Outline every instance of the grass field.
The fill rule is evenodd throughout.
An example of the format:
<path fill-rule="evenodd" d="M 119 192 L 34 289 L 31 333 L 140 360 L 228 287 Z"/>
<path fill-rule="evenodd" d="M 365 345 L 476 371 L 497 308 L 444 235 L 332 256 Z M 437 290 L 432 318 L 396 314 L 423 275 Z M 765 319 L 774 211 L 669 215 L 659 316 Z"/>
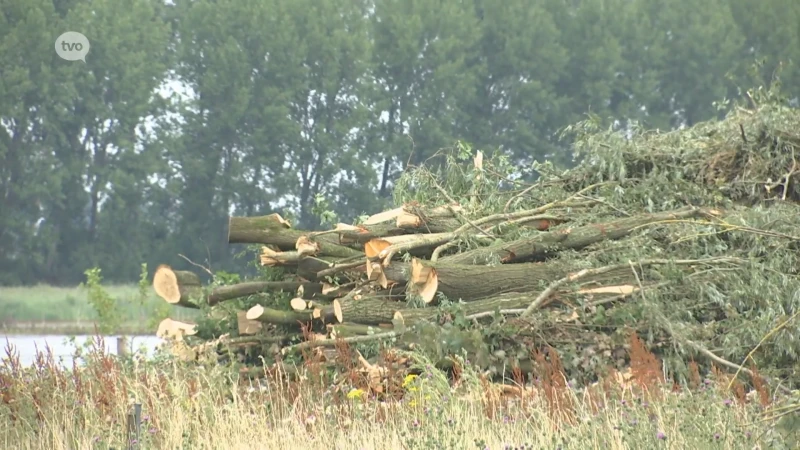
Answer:
<path fill-rule="evenodd" d="M 637 368 L 628 382 L 613 376 L 584 390 L 567 384 L 560 372 L 522 385 L 506 382 L 507 389 L 488 381 L 468 366 L 462 366 L 457 378 L 449 378 L 420 357 L 413 357 L 418 375 L 402 371 L 389 374 L 383 397 L 367 391 L 359 374 L 345 371 L 319 372 L 307 360 L 300 377 L 285 373 L 263 373 L 261 380 L 251 380 L 219 364 L 189 365 L 166 357 L 147 362 L 135 362 L 95 352 L 88 354 L 84 368 L 65 370 L 43 355 L 34 367 L 26 369 L 7 356 L 0 367 L 0 448 L 41 450 L 127 448 L 130 442 L 142 449 L 421 449 L 730 449 L 791 449 L 794 441 L 762 416 L 778 404 L 763 387 L 748 394 L 744 389 L 727 390 L 729 375 L 721 374 L 704 379 L 698 373 L 687 386 L 672 386 Z M 127 414 L 137 402 L 141 407 L 141 423 L 137 434 L 127 431 Z"/>
<path fill-rule="evenodd" d="M 46 285 L 39 285 L 28 287 L 0 287 L 0 330 L 7 333 L 64 334 L 93 333 L 97 314 L 88 300 L 86 289 L 75 287 L 57 287 Z M 152 334 L 156 330 L 150 328 L 149 319 L 163 311 L 164 301 L 157 297 L 150 287 L 144 302 L 139 302 L 137 285 L 104 285 L 103 287 L 117 303 L 122 322 L 120 332 L 142 334 Z M 194 316 L 193 311 L 182 308 L 169 306 L 169 317 L 178 320 L 189 320 Z"/>

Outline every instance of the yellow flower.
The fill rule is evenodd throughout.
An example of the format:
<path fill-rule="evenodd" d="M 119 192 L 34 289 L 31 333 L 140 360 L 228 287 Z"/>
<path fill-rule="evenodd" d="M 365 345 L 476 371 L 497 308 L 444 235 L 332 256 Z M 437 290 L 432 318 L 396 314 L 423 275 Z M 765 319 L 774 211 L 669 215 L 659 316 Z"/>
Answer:
<path fill-rule="evenodd" d="M 407 387 L 414 382 L 415 379 L 419 376 L 415 374 L 410 374 L 405 377 L 403 382 L 402 387 Z"/>
<path fill-rule="evenodd" d="M 366 394 L 363 390 L 359 389 L 353 389 L 347 394 L 347 398 L 352 400 L 357 399 L 363 399 L 366 395 Z"/>

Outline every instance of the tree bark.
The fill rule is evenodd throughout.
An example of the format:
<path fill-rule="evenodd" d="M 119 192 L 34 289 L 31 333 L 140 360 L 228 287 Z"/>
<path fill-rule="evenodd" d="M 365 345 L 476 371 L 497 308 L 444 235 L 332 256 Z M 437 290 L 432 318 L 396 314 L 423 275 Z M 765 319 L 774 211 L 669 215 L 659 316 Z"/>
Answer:
<path fill-rule="evenodd" d="M 259 281 L 245 282 L 233 285 L 221 286 L 212 289 L 209 293 L 204 295 L 202 283 L 197 275 L 190 271 L 176 271 L 165 265 L 161 265 L 156 271 L 153 281 L 153 287 L 157 294 L 168 303 L 190 308 L 199 308 L 198 301 L 204 300 L 211 307 L 221 302 L 259 293 L 280 291 L 291 292 L 296 292 L 299 287 L 309 290 L 322 289 L 315 283 L 307 283 L 292 281 L 285 281 L 273 282 Z"/>
<path fill-rule="evenodd" d="M 229 217 L 228 243 L 261 244 L 274 246 L 283 252 L 295 251 L 298 239 L 304 236 L 319 244 L 319 253 L 315 256 L 352 257 L 363 253 L 358 250 L 340 245 L 337 237 L 328 234 L 311 237 L 307 232 L 291 229 L 288 223 L 278 213 L 266 216 L 250 217 Z"/>
<path fill-rule="evenodd" d="M 411 291 L 421 293 L 425 302 L 430 302 L 433 297 L 427 298 L 424 294 L 442 293 L 452 302 L 462 301 L 469 302 L 508 292 L 530 291 L 537 290 L 542 283 L 547 284 L 566 275 L 567 270 L 546 264 L 532 263 L 495 266 L 480 266 L 442 262 L 434 264 L 416 258 L 411 266 L 416 268 L 423 267 L 433 268 L 433 272 L 428 272 L 427 276 L 420 277 L 413 268 L 410 283 Z"/>
<path fill-rule="evenodd" d="M 290 281 L 271 282 L 259 281 L 247 282 L 226 286 L 222 286 L 215 288 L 207 295 L 206 300 L 209 306 L 213 306 L 221 302 L 260 293 L 269 292 L 296 292 L 297 289 L 302 286 L 307 289 L 314 289 L 316 283 L 306 283 Z"/>
<path fill-rule="evenodd" d="M 378 325 L 392 322 L 395 312 L 400 311 L 407 326 L 419 321 L 433 319 L 438 313 L 438 308 L 403 308 L 407 306 L 402 302 L 365 297 L 358 300 L 347 298 L 342 299 L 341 303 L 343 320 L 349 323 L 356 323 L 364 325 Z M 495 310 L 524 308 L 534 301 L 539 293 L 539 290 L 526 293 L 509 293 L 494 297 L 467 303 L 461 305 L 466 315 Z"/>

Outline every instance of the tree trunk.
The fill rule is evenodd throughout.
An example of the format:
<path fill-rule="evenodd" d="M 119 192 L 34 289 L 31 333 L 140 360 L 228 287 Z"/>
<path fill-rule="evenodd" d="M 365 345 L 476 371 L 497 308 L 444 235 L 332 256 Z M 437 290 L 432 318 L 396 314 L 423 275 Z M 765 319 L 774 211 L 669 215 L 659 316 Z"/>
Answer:
<path fill-rule="evenodd" d="M 342 299 L 341 304 L 343 321 L 365 325 L 376 325 L 392 323 L 395 313 L 399 311 L 402 315 L 406 325 L 410 325 L 415 322 L 434 319 L 439 312 L 438 308 L 407 308 L 405 303 L 388 300 L 377 299 L 373 297 L 367 297 L 357 300 L 350 298 Z M 535 300 L 541 290 L 524 293 L 509 293 L 494 297 L 467 303 L 460 305 L 466 315 L 496 310 L 515 309 L 525 308 Z"/>
<path fill-rule="evenodd" d="M 563 277 L 568 273 L 565 269 L 546 264 L 534 263 L 506 265 L 489 267 L 442 262 L 434 264 L 414 258 L 411 265 L 410 290 L 420 294 L 427 303 L 432 301 L 436 293 L 442 293 L 452 302 L 477 300 L 508 292 L 534 291 L 541 286 Z"/>
<path fill-rule="evenodd" d="M 314 283 L 306 283 L 290 281 L 271 282 L 259 281 L 247 282 L 214 288 L 204 298 L 202 283 L 197 275 L 189 271 L 176 271 L 165 265 L 161 265 L 157 268 L 153 281 L 154 289 L 159 296 L 169 303 L 191 308 L 199 308 L 198 302 L 204 299 L 209 306 L 213 306 L 221 302 L 263 292 L 290 291 L 294 293 L 302 286 L 308 290 L 321 289 Z"/>
<path fill-rule="evenodd" d="M 350 257 L 362 254 L 359 250 L 340 245 L 337 237 L 328 234 L 324 234 L 312 237 L 307 232 L 291 229 L 289 224 L 278 213 L 266 216 L 252 217 L 229 217 L 228 243 L 262 244 L 276 246 L 282 251 L 296 251 L 297 242 L 301 237 L 306 237 L 319 245 L 319 252 L 317 256 Z"/>

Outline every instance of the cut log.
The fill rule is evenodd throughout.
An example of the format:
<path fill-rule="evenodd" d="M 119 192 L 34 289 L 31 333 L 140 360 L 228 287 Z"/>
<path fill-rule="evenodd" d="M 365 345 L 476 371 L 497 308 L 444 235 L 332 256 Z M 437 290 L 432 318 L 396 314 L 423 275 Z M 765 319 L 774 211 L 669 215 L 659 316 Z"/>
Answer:
<path fill-rule="evenodd" d="M 363 244 L 372 239 L 406 234 L 406 231 L 398 227 L 392 222 L 383 222 L 385 223 L 371 224 L 351 225 L 339 223 L 335 229 L 339 237 L 339 243 L 343 245 Z"/>
<path fill-rule="evenodd" d="M 300 286 L 297 290 L 297 297 L 307 300 L 331 300 L 343 296 L 355 286 L 355 283 L 349 283 L 341 285 L 336 285 L 322 282 L 324 283 L 306 283 Z"/>
<path fill-rule="evenodd" d="M 285 251 L 287 252 L 276 251 L 265 245 L 262 249 L 260 256 L 260 264 L 265 267 L 286 266 L 296 266 L 299 262 L 301 256 L 298 251 Z"/>
<path fill-rule="evenodd" d="M 396 220 L 397 217 L 403 213 L 403 207 L 398 207 L 390 210 L 375 214 L 367 218 L 363 223 L 365 225 L 373 225 Z"/>
<path fill-rule="evenodd" d="M 297 251 L 296 245 L 299 239 L 304 236 L 308 237 L 308 233 L 289 228 L 288 223 L 277 214 L 267 216 L 251 217 L 230 217 L 228 243 L 261 244 L 275 246 L 282 251 Z M 360 251 L 338 244 L 338 237 L 329 235 L 320 235 L 310 240 L 320 245 L 320 251 L 317 256 L 346 257 L 359 255 Z"/>
<path fill-rule="evenodd" d="M 339 324 L 343 322 L 343 314 L 340 302 L 338 300 L 334 300 L 332 305 L 334 314 L 334 316 L 337 320 Z"/>
<path fill-rule="evenodd" d="M 310 256 L 305 256 L 301 258 L 297 267 L 297 275 L 309 281 L 327 281 L 327 276 L 322 277 L 318 276 L 318 273 L 336 266 L 334 262 L 330 262 L 321 258 Z M 330 278 L 337 279 L 337 274 L 333 274 Z"/>
<path fill-rule="evenodd" d="M 427 303 L 432 303 L 435 298 L 435 294 L 440 292 L 453 302 L 461 301 L 470 302 L 510 292 L 522 292 L 535 291 L 555 281 L 570 275 L 570 271 L 550 264 L 538 263 L 525 263 L 497 266 L 488 266 L 457 265 L 441 263 L 434 264 L 414 258 L 412 262 L 412 273 L 408 288 L 410 292 L 418 295 Z M 582 277 L 574 282 L 579 286 L 577 292 L 585 297 L 604 294 L 625 295 L 635 292 L 636 276 L 626 264 L 611 270 L 606 270 Z"/>
<path fill-rule="evenodd" d="M 246 312 L 247 320 L 255 320 L 260 322 L 281 325 L 290 325 L 297 326 L 301 324 L 312 322 L 315 319 L 313 315 L 313 310 L 306 310 L 301 312 L 277 310 L 270 308 L 266 308 L 260 305 L 256 305 Z M 326 323 L 332 323 L 337 319 L 333 305 L 322 308 L 319 319 Z M 341 309 L 338 314 L 341 316 Z"/>
<path fill-rule="evenodd" d="M 463 223 L 456 217 L 448 206 L 442 206 L 431 208 L 424 208 L 415 203 L 408 203 L 402 207 L 402 213 L 398 215 L 395 225 L 399 228 L 417 232 L 434 233 L 450 232 L 460 227 Z M 452 205 L 453 211 L 460 212 L 464 209 L 458 205 Z"/>
<path fill-rule="evenodd" d="M 168 318 L 160 321 L 156 334 L 159 337 L 165 339 L 174 339 L 182 342 L 184 336 L 188 336 L 195 335 L 197 332 L 195 324 L 187 323 L 178 321 Z"/>
<path fill-rule="evenodd" d="M 259 281 L 245 282 L 233 285 L 215 287 L 205 297 L 199 277 L 191 271 L 176 271 L 165 265 L 161 265 L 157 269 L 154 276 L 153 285 L 155 292 L 162 298 L 169 303 L 192 308 L 198 308 L 199 302 L 205 301 L 210 307 L 225 301 L 265 292 L 287 292 L 296 291 L 299 287 L 304 286 L 308 289 L 314 289 L 315 283 L 305 283 L 289 281 L 281 281 L 273 282 Z"/>
<path fill-rule="evenodd" d="M 200 278 L 192 272 L 188 271 L 176 271 L 167 265 L 160 265 L 156 270 L 153 279 L 153 287 L 157 295 L 169 303 L 191 308 L 199 308 L 195 299 L 202 294 L 202 284 Z"/>
<path fill-rule="evenodd" d="M 413 255 L 417 256 L 430 254 L 433 248 L 456 237 L 453 233 L 436 233 L 432 234 L 415 234 L 395 236 L 373 239 L 364 244 L 364 252 L 368 259 L 380 258 L 382 259 L 391 257 L 393 253 L 407 249 Z"/>
<path fill-rule="evenodd" d="M 251 217 L 229 217 L 228 236 L 228 243 L 242 243 L 249 244 L 258 243 L 275 245 L 283 250 L 291 250 L 296 238 L 283 239 L 283 232 L 291 228 L 291 224 L 280 216 L 281 215 L 276 213 L 271 215 Z"/>
<path fill-rule="evenodd" d="M 485 265 L 493 261 L 496 256 L 500 256 L 500 262 L 504 264 L 515 263 L 543 259 L 564 249 L 581 249 L 598 242 L 623 238 L 640 227 L 665 221 L 695 218 L 711 214 L 698 208 L 689 208 L 680 210 L 643 215 L 600 224 L 593 224 L 571 229 L 567 229 L 538 234 L 497 245 L 481 248 L 442 258 L 438 261 L 454 264 L 464 264 Z"/>
<path fill-rule="evenodd" d="M 245 311 L 237 311 L 237 323 L 238 331 L 240 336 L 251 335 L 257 334 L 261 332 L 263 328 L 263 323 L 256 321 L 247 319 Z"/>
<path fill-rule="evenodd" d="M 392 328 L 392 324 L 367 325 L 348 323 L 341 323 L 343 324 L 328 325 L 327 328 L 331 338 L 356 336 L 382 332 Z"/>
<path fill-rule="evenodd" d="M 290 302 L 290 304 L 291 308 L 295 311 L 305 311 L 308 307 L 307 301 L 302 299 L 303 298 L 293 298 Z"/>
<path fill-rule="evenodd" d="M 546 264 L 532 263 L 495 266 L 479 266 L 450 264 L 442 261 L 434 264 L 415 258 L 411 261 L 411 274 L 409 282 L 409 292 L 420 295 L 427 304 L 434 300 L 436 293 L 440 292 L 453 302 L 478 300 L 506 292 L 514 292 L 534 290 L 566 275 L 567 271 Z"/>
<path fill-rule="evenodd" d="M 357 323 L 367 325 L 376 325 L 384 323 L 391 323 L 397 311 L 401 314 L 405 325 L 409 326 L 421 320 L 433 320 L 439 313 L 438 308 L 401 308 L 404 304 L 389 300 L 378 299 L 371 297 L 365 297 L 359 300 L 342 299 L 341 306 L 343 317 L 347 319 L 348 323 Z M 527 293 L 509 293 L 481 300 L 471 302 L 461 305 L 465 315 L 497 310 L 525 308 L 537 298 L 539 290 Z"/>
<path fill-rule="evenodd" d="M 316 256 L 321 252 L 321 247 L 319 243 L 311 240 L 307 235 L 303 235 L 298 238 L 295 245 L 298 254 L 302 256 Z M 350 249 L 346 247 L 341 248 L 347 248 L 348 252 Z"/>
<path fill-rule="evenodd" d="M 207 297 L 207 302 L 209 306 L 213 306 L 223 301 L 234 299 L 265 292 L 289 292 L 296 291 L 299 287 L 313 285 L 313 283 L 304 283 L 292 281 L 253 281 L 251 282 L 245 282 L 233 285 L 221 286 L 213 289 Z"/>

